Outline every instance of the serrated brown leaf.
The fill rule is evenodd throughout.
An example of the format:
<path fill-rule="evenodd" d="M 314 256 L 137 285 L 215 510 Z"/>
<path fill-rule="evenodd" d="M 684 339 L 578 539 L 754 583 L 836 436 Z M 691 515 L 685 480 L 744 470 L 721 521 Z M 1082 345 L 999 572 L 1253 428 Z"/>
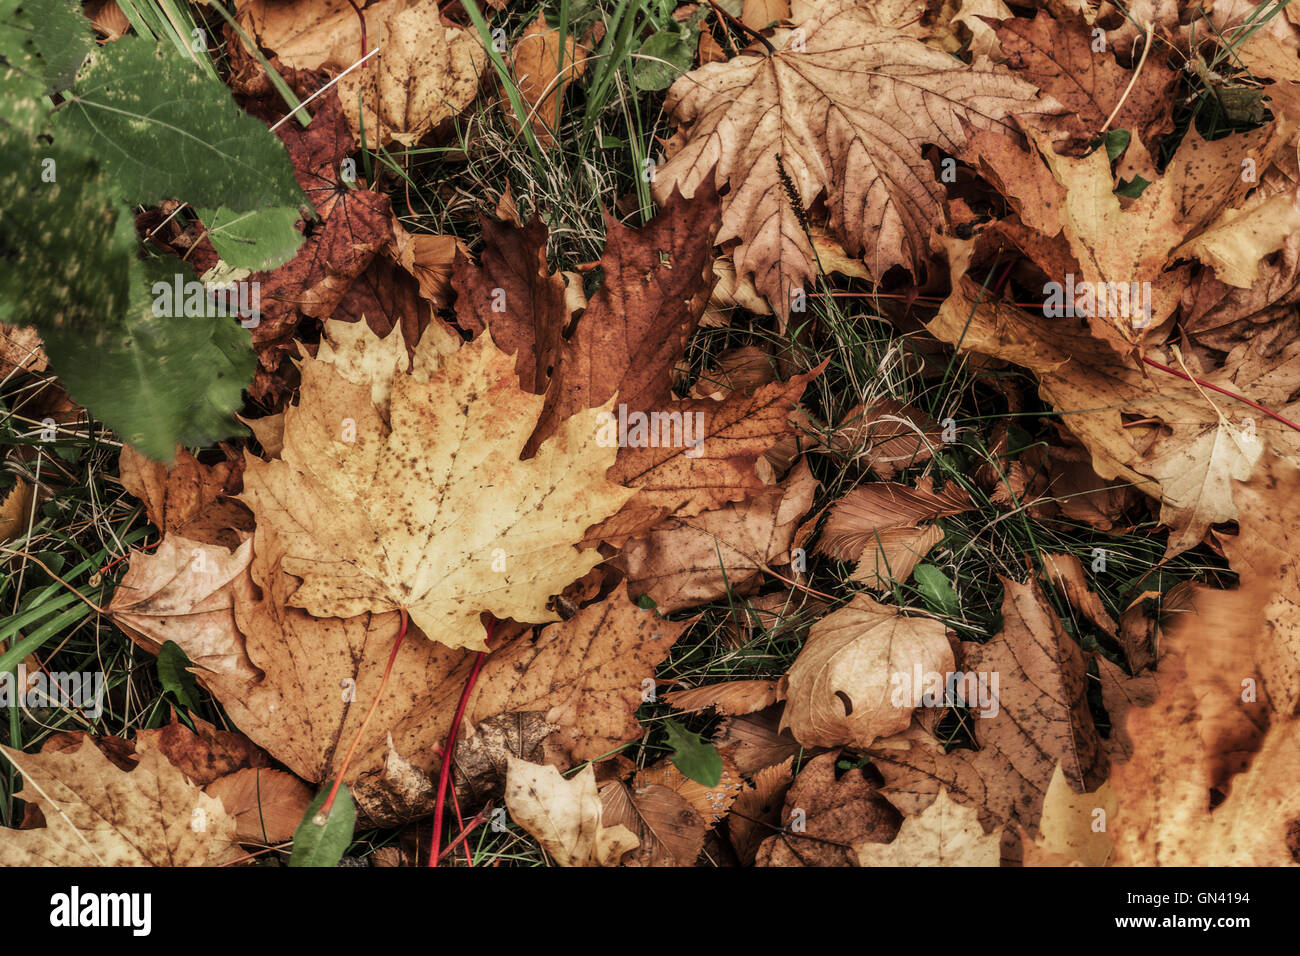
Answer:
<path fill-rule="evenodd" d="M 726 819 L 729 839 L 742 865 L 753 865 L 760 845 L 772 832 L 780 827 L 780 818 L 786 794 L 793 781 L 792 757 L 779 764 L 759 769 L 753 776 L 753 788 L 747 790 L 736 799 Z"/>
<path fill-rule="evenodd" d="M 777 699 L 777 682 L 768 680 L 742 680 L 710 684 L 695 688 L 665 693 L 664 698 L 673 707 L 679 710 L 690 711 L 712 708 L 723 714 L 749 714 L 772 705 Z"/>
<path fill-rule="evenodd" d="M 733 392 L 721 401 L 702 399 L 677 400 L 651 412 L 638 437 L 631 419 L 626 430 L 612 411 L 604 421 L 608 431 L 627 431 L 628 441 L 621 442 L 617 458 L 606 478 L 638 492 L 617 514 L 587 531 L 588 540 L 602 539 L 616 546 L 659 525 L 667 517 L 691 517 L 758 494 L 769 487 L 757 466 L 760 457 L 780 441 L 794 434 L 791 418 L 808 382 L 821 372 L 819 368 L 785 382 L 763 385 L 751 393 Z"/>
<path fill-rule="evenodd" d="M 781 833 L 765 838 L 757 853 L 757 866 L 854 866 L 858 863 L 853 845 L 868 841 L 884 843 L 896 836 L 902 817 L 880 794 L 875 783 L 860 769 L 850 770 L 836 780 L 835 771 L 838 753 L 827 753 L 814 758 L 804 765 L 787 793 L 780 819 Z"/>
<path fill-rule="evenodd" d="M 724 63 L 709 63 L 679 79 L 670 90 L 666 107 L 685 129 L 683 145 L 657 173 L 654 190 L 661 199 L 677 187 L 691 197 L 707 182 L 730 183 L 733 189 L 724 200 L 720 241 L 740 239 L 734 258 L 738 275 L 750 275 L 784 322 L 789 316 L 793 289 L 810 288 L 815 269 L 812 248 L 803 225 L 807 210 L 824 192 L 833 234 L 850 254 L 862 257 L 878 281 L 894 265 L 920 274 L 928 257 L 928 237 L 932 224 L 941 219 L 942 192 L 921 152 L 927 142 L 951 151 L 963 144 L 962 119 L 979 128 L 1008 128 L 1008 115 L 1060 111 L 1059 105 L 1039 98 L 1033 86 L 985 62 L 971 67 L 903 33 L 883 27 L 857 8 L 819 10 L 815 4 L 798 3 L 794 12 L 803 50 L 784 45 L 773 54 L 745 53 Z"/>
<path fill-rule="evenodd" d="M 524 456 L 531 456 L 562 421 L 586 409 L 600 406 L 614 397 L 629 409 L 649 413 L 671 399 L 670 376 L 707 305 L 713 281 L 712 246 L 718 226 L 716 190 L 710 185 L 699 188 L 688 199 L 675 191 L 664 192 L 659 213 L 648 225 L 633 230 L 606 213 L 606 244 L 601 260 L 604 279 L 569 338 L 560 345 L 545 395 L 546 402 Z"/>
<path fill-rule="evenodd" d="M 1105 779 L 1106 757 L 1087 705 L 1085 664 L 1081 650 L 1064 631 L 1037 586 L 1003 579 L 1002 632 L 985 644 L 962 643 L 962 671 L 984 675 L 998 711 L 971 721 L 977 750 L 955 749 L 946 754 L 922 736 L 904 740 L 905 749 L 878 747 L 871 755 L 887 782 L 884 794 L 909 817 L 921 812 L 944 786 L 957 802 L 976 809 L 986 830 L 1016 820 L 1033 836 L 1041 816 L 1042 801 L 1057 763 L 1062 764 L 1068 782 L 1075 790 L 1094 789 Z M 991 686 L 995 674 L 999 685 Z"/>
<path fill-rule="evenodd" d="M 602 824 L 607 827 L 624 826 L 639 838 L 640 846 L 622 858 L 622 866 L 692 866 L 704 845 L 705 827 L 699 813 L 683 796 L 664 786 L 652 785 L 632 790 L 620 782 L 615 781 L 601 788 Z"/>
<path fill-rule="evenodd" d="M 670 519 L 651 532 L 627 543 L 615 562 L 627 573 L 630 592 L 638 597 L 649 594 L 662 614 L 695 606 L 733 591 L 741 593 L 758 583 L 764 568 L 787 562 L 799 521 L 811 506 L 818 484 L 803 460 L 784 482 L 744 501 L 692 517 Z"/>

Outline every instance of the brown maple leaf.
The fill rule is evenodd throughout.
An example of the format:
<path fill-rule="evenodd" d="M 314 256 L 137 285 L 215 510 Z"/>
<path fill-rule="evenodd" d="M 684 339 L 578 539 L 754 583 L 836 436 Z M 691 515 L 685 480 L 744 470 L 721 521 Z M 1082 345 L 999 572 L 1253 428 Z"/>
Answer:
<path fill-rule="evenodd" d="M 964 143 L 963 120 L 978 128 L 1009 128 L 1010 114 L 1059 113 L 1061 105 L 1039 96 L 1034 86 L 984 61 L 971 67 L 901 32 L 880 26 L 857 7 L 821 11 L 814 4 L 798 3 L 798 50 L 790 41 L 770 55 L 745 53 L 724 63 L 709 63 L 678 80 L 669 93 L 667 108 L 684 127 L 684 144 L 656 174 L 654 190 L 661 198 L 678 188 L 691 197 L 705 183 L 732 184 L 725 201 L 719 241 L 740 240 L 734 254 L 737 274 L 750 275 L 784 322 L 789 317 L 794 290 L 810 288 L 817 271 L 805 224 L 807 210 L 824 192 L 833 234 L 851 255 L 861 256 L 877 281 L 894 265 L 920 275 L 929 256 L 929 233 L 942 218 L 943 193 L 921 151 L 927 142 L 953 153 Z"/>

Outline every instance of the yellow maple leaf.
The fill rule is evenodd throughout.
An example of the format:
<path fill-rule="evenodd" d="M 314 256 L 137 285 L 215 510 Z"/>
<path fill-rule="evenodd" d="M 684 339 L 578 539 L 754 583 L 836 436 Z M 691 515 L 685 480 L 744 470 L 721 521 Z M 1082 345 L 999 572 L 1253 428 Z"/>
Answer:
<path fill-rule="evenodd" d="M 602 408 L 574 414 L 525 462 L 519 456 L 536 424 L 544 399 L 520 390 L 512 357 L 499 351 L 487 333 L 444 358 L 431 374 L 406 374 L 396 367 L 387 395 L 363 377 L 347 378 L 333 361 L 304 359 L 300 403 L 286 413 L 282 459 L 268 462 L 249 457 L 243 500 L 287 545 L 283 568 L 304 581 L 288 602 L 322 618 L 405 609 L 424 634 L 451 647 L 485 648 L 480 612 L 529 623 L 557 619 L 547 608 L 549 598 L 602 561 L 599 552 L 574 547 L 588 527 L 615 513 L 634 492 L 604 478 L 618 451 L 595 441 Z M 386 342 L 371 334 L 353 347 L 392 352 Z"/>

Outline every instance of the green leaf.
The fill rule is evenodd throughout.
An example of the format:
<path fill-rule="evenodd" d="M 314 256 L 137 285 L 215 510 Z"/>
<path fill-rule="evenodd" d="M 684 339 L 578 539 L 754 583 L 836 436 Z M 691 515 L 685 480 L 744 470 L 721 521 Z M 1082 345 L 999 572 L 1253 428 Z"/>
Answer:
<path fill-rule="evenodd" d="M 665 719 L 664 724 L 668 738 L 668 745 L 674 749 L 670 759 L 674 766 L 689 778 L 706 786 L 716 786 L 721 778 L 723 766 L 721 756 L 715 747 L 700 736 L 691 732 L 672 719 Z"/>
<path fill-rule="evenodd" d="M 173 257 L 144 261 L 130 260 L 128 271 L 130 281 L 128 304 L 115 318 L 86 310 L 55 316 L 52 321 L 37 321 L 52 365 L 75 401 L 89 408 L 126 441 L 154 460 L 170 460 L 176 445 L 205 445 L 217 439 L 245 433 L 232 415 L 242 404 L 242 391 L 256 368 L 248 331 L 233 318 L 215 315 L 191 316 L 154 316 L 154 283 L 174 284 L 178 276 L 183 283 L 196 279 L 189 265 Z M 134 232 L 130 217 L 121 217 L 117 231 Z"/>
<path fill-rule="evenodd" d="M 1131 136 L 1128 130 L 1116 129 L 1107 132 L 1102 138 L 1107 153 L 1108 161 L 1113 162 L 1123 153 L 1129 144 Z"/>
<path fill-rule="evenodd" d="M 195 678 L 188 668 L 192 666 L 190 661 L 178 644 L 169 640 L 164 643 L 157 657 L 157 669 L 160 682 L 165 692 L 171 692 L 177 701 L 191 711 L 197 710 L 199 703 L 198 685 Z"/>
<path fill-rule="evenodd" d="M 322 791 L 307 809 L 294 835 L 293 848 L 289 867 L 335 867 L 341 859 L 352 841 L 356 817 L 356 808 L 348 787 L 341 785 L 328 817 L 320 824 L 316 820 L 328 795 L 329 787 Z"/>
<path fill-rule="evenodd" d="M 942 571 L 930 564 L 922 563 L 915 567 L 913 574 L 917 586 L 930 610 L 951 617 L 957 617 L 960 612 L 959 600 L 948 578 Z"/>
<path fill-rule="evenodd" d="M 71 86 L 82 63 L 95 48 L 88 19 L 83 15 L 80 4 L 72 0 L 48 0 L 42 7 L 39 16 L 33 18 L 33 36 L 45 65 L 44 77 L 51 91 L 64 90 Z"/>
<path fill-rule="evenodd" d="M 659 91 L 667 88 L 681 75 L 689 70 L 694 60 L 697 44 L 698 30 L 685 27 L 681 30 L 673 29 L 654 33 L 642 43 L 632 67 L 632 78 L 638 89 L 648 91 Z"/>
<path fill-rule="evenodd" d="M 226 206 L 237 213 L 281 206 L 295 207 L 306 202 L 283 145 L 261 122 L 241 111 L 226 88 L 174 49 L 139 37 L 124 37 L 95 51 L 81 73 L 75 88 L 57 114 L 60 128 L 84 144 L 88 152 L 101 157 L 123 201 L 151 205 L 170 198 L 186 201 L 198 208 Z"/>
<path fill-rule="evenodd" d="M 259 271 L 271 269 L 291 259 L 305 239 L 295 226 L 300 217 L 297 207 L 277 207 L 265 210 L 237 213 L 224 206 L 216 210 L 197 209 L 200 219 L 208 230 L 208 238 L 223 261 L 232 268 Z"/>
<path fill-rule="evenodd" d="M 1139 175 L 1128 181 L 1122 181 L 1117 189 L 1114 190 L 1115 194 L 1121 196 L 1129 198 L 1138 198 L 1151 183 Z"/>

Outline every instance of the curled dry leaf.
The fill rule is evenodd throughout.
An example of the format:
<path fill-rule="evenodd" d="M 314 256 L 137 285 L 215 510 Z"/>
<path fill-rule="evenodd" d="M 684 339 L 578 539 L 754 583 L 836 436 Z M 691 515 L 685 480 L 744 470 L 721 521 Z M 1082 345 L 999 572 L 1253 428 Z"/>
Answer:
<path fill-rule="evenodd" d="M 0 746 L 0 751 L 23 777 L 24 786 L 15 796 L 40 808 L 46 826 L 24 830 L 5 830 L 0 845 L 0 866 L 218 866 L 242 855 L 236 841 L 236 822 L 217 799 L 204 793 L 157 750 L 142 751 L 136 767 L 128 772 L 113 765 L 88 737 L 76 749 L 27 754 Z"/>
<path fill-rule="evenodd" d="M 194 725 L 193 730 L 181 723 L 174 712 L 170 723 L 160 728 L 137 730 L 135 742 L 136 750 L 155 749 L 161 751 L 168 761 L 179 769 L 192 781 L 202 787 L 245 769 L 270 767 L 270 758 L 243 734 L 218 728 L 193 714 L 188 716 Z"/>
<path fill-rule="evenodd" d="M 648 594 L 662 613 L 693 607 L 731 592 L 742 593 L 756 585 L 765 569 L 787 562 L 800 518 L 808 511 L 819 484 L 802 459 L 785 481 L 746 500 L 694 516 L 668 520 L 649 533 L 626 544 L 615 562 L 627 573 L 630 592 L 638 597 Z"/>
<path fill-rule="evenodd" d="M 906 730 L 921 696 L 914 676 L 935 673 L 947 676 L 956 666 L 944 625 L 933 618 L 904 616 L 897 608 L 886 607 L 859 593 L 849 604 L 813 625 L 806 643 L 780 685 L 786 704 L 780 727 L 790 729 L 796 739 L 807 747 L 870 746 L 878 739 Z"/>
<path fill-rule="evenodd" d="M 635 834 L 624 825 L 605 826 L 602 821 L 602 806 L 592 765 L 588 765 L 568 781 L 554 767 L 534 764 L 511 756 L 508 761 L 505 802 L 512 819 L 532 835 L 560 867 L 616 866 L 627 851 L 636 849 L 640 842 Z"/>
<path fill-rule="evenodd" d="M 542 710 L 499 714 L 463 731 L 457 738 L 453 770 L 453 778 L 460 798 L 467 807 L 480 806 L 489 799 L 499 799 L 503 792 L 509 756 L 513 756 L 534 763 L 545 763 L 545 738 L 557 729 L 556 725 L 548 723 Z"/>
<path fill-rule="evenodd" d="M 558 29 L 547 25 L 544 13 L 539 13 L 537 20 L 525 30 L 523 37 L 513 46 L 511 61 L 512 72 L 520 95 L 529 111 L 528 122 L 542 143 L 554 144 L 565 87 L 585 72 L 587 51 L 571 36 L 561 38 Z M 561 68 L 561 48 L 563 44 L 563 67 Z M 507 112 L 511 119 L 515 119 L 513 112 Z"/>
<path fill-rule="evenodd" d="M 1117 625 L 1107 612 L 1098 594 L 1091 589 L 1079 558 L 1072 554 L 1042 552 L 1042 560 L 1050 580 L 1076 611 L 1098 628 L 1112 636 L 1116 636 Z"/>
<path fill-rule="evenodd" d="M 712 708 L 723 714 L 749 714 L 774 704 L 777 699 L 777 682 L 768 680 L 748 680 L 717 683 L 690 689 L 670 692 L 664 695 L 665 700 L 677 710 L 690 711 Z"/>
<path fill-rule="evenodd" d="M 758 866 L 854 866 L 857 862 L 853 847 L 864 842 L 885 842 L 897 835 L 901 817 L 879 793 L 875 782 L 861 769 L 853 769 L 836 778 L 837 753 L 827 753 L 814 758 L 805 765 L 788 791 L 780 818 L 780 832 L 767 837 L 759 848 L 756 861 Z"/>

